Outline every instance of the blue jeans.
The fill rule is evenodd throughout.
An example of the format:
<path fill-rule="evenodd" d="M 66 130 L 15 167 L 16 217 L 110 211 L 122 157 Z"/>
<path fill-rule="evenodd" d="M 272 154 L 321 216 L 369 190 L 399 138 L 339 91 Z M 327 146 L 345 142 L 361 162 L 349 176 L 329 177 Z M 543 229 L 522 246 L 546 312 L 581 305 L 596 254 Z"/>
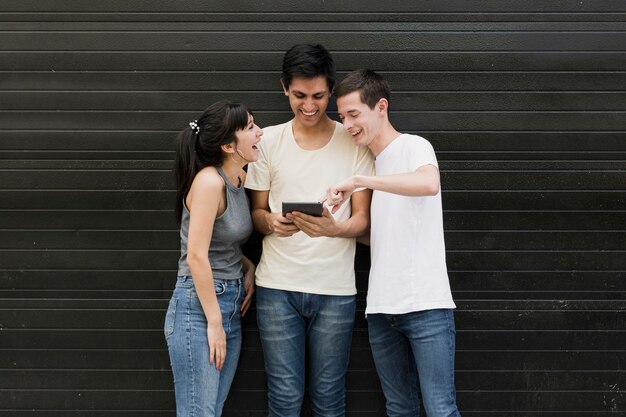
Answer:
<path fill-rule="evenodd" d="M 455 330 L 452 309 L 436 309 L 398 315 L 384 314 L 368 314 L 367 318 L 371 349 L 386 400 L 387 416 L 392 417 L 419 417 L 420 403 L 418 396 L 418 378 L 427 417 L 460 417 L 456 402 L 454 379 Z"/>
<path fill-rule="evenodd" d="M 258 287 L 256 294 L 257 320 L 263 349 L 268 386 L 268 404 L 270 417 L 299 417 L 305 390 L 305 358 L 308 359 L 309 387 L 312 415 L 323 417 L 345 416 L 345 378 L 349 360 L 352 332 L 355 317 L 356 301 L 355 296 L 342 296 L 320 295 L 271 289 Z"/>
<path fill-rule="evenodd" d="M 241 325 L 240 308 L 245 291 L 241 280 L 214 280 L 215 289 L 222 317 L 222 323 L 226 336 L 227 350 L 225 362 L 221 371 L 209 363 L 209 348 L 207 336 L 207 321 L 191 277 L 177 277 L 177 283 L 167 310 L 164 328 L 174 379 L 177 417 L 206 417 L 220 416 L 236 370 L 241 346 Z"/>

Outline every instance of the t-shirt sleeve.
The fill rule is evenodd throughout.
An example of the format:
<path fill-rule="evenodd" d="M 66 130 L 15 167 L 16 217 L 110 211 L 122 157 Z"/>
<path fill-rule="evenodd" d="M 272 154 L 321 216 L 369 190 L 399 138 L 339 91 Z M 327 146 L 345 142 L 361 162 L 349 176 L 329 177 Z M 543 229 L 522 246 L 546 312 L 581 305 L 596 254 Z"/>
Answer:
<path fill-rule="evenodd" d="M 433 148 L 431 144 L 426 139 L 420 138 L 414 142 L 411 147 L 411 159 L 414 164 L 414 169 L 417 169 L 423 166 L 428 165 L 432 165 L 438 168 L 438 164 L 436 156 Z"/>
<path fill-rule="evenodd" d="M 360 175 L 371 176 L 375 175 L 374 159 L 368 147 L 360 146 L 358 147 L 357 158 L 355 168 L 354 175 Z"/>
<path fill-rule="evenodd" d="M 359 145 L 357 153 L 357 158 L 355 166 L 354 175 L 375 176 L 375 170 L 374 159 L 372 154 L 368 147 L 360 146 Z M 356 189 L 355 188 L 354 192 L 358 192 L 364 190 L 364 187 L 360 187 Z"/>
<path fill-rule="evenodd" d="M 248 169 L 245 184 L 244 186 L 249 189 L 259 191 L 268 191 L 270 188 L 270 181 L 269 162 L 267 156 L 267 150 L 265 146 L 260 145 L 260 154 L 258 160 L 248 165 Z"/>

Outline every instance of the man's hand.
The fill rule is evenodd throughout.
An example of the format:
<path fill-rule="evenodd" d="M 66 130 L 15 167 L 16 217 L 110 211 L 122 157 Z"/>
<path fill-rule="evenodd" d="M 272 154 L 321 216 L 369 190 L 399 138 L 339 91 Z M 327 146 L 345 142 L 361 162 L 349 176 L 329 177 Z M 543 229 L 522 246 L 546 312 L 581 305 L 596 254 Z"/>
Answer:
<path fill-rule="evenodd" d="M 324 206 L 323 211 L 323 215 L 319 217 L 309 215 L 295 211 L 287 214 L 287 219 L 292 220 L 294 225 L 298 227 L 298 229 L 302 231 L 311 237 L 319 237 L 323 236 L 330 237 L 336 236 L 339 232 L 339 228 L 338 223 L 336 223 L 333 217 L 326 207 Z"/>
<path fill-rule="evenodd" d="M 291 219 L 285 217 L 280 213 L 268 213 L 268 223 L 272 232 L 276 234 L 281 237 L 287 237 L 291 236 L 301 230 L 297 226 Z"/>
<path fill-rule="evenodd" d="M 354 191 L 357 187 L 354 176 L 347 179 L 340 183 L 328 188 L 326 192 L 326 195 L 322 197 L 321 202 L 325 202 L 327 206 L 332 206 L 332 214 L 336 213 L 339 208 L 348 200 Z"/>

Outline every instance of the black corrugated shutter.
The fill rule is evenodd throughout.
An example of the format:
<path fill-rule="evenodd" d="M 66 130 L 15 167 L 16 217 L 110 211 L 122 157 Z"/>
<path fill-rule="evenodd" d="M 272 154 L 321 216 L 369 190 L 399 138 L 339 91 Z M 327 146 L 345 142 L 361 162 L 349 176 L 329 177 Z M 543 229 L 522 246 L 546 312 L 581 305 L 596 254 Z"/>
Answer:
<path fill-rule="evenodd" d="M 278 83 L 282 53 L 294 43 L 321 42 L 334 53 L 341 74 L 362 66 L 381 72 L 392 85 L 392 119 L 398 129 L 428 137 L 437 152 L 441 168 L 450 277 L 457 305 L 457 389 L 463 416 L 593 417 L 625 415 L 626 203 L 626 4 L 622 1 L 394 1 L 290 2 L 158 0 L 83 2 L 72 0 L 24 0 L 0 4 L 0 416 L 43 416 L 138 417 L 173 416 L 174 403 L 169 363 L 161 328 L 174 277 L 179 242 L 172 211 L 174 198 L 171 171 L 174 134 L 211 102 L 225 97 L 249 103 L 262 126 L 286 121 L 291 115 Z M 382 399 L 368 348 L 363 312 L 368 263 L 367 252 L 361 247 L 357 264 L 361 300 L 348 383 L 349 416 L 384 416 Z M 262 357 L 253 314 L 246 321 L 244 352 L 227 410 L 227 416 L 264 416 L 266 409 Z"/>

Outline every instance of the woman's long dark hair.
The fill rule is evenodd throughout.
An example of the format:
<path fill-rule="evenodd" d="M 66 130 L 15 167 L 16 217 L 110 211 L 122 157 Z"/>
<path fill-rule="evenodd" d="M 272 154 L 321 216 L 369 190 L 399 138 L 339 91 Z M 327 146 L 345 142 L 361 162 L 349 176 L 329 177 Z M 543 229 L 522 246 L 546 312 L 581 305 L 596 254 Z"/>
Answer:
<path fill-rule="evenodd" d="M 176 154 L 174 166 L 174 171 L 177 187 L 177 194 L 175 212 L 179 226 L 182 219 L 183 203 L 190 189 L 192 182 L 199 171 L 208 166 L 221 166 L 223 162 L 223 156 L 221 146 L 236 141 L 236 131 L 243 129 L 248 125 L 248 118 L 249 110 L 244 104 L 225 101 L 219 101 L 208 107 L 197 120 L 180 132 L 176 141 Z"/>

